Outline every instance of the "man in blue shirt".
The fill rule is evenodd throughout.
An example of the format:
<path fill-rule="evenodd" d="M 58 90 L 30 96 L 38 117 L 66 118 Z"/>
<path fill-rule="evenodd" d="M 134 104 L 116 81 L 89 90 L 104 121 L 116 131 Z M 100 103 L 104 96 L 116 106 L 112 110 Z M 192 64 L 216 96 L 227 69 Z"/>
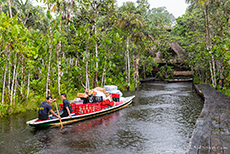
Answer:
<path fill-rule="evenodd" d="M 73 113 L 72 107 L 67 99 L 67 97 L 65 93 L 62 93 L 61 95 L 61 99 L 63 102 L 63 114 L 62 112 L 61 117 L 65 117 L 70 116 L 68 117 L 72 118 L 71 113 L 72 111 Z"/>
<path fill-rule="evenodd" d="M 50 96 L 49 95 L 46 99 L 46 101 L 42 102 L 40 106 L 40 108 L 38 112 L 39 115 L 38 116 L 40 120 L 46 120 L 50 117 L 48 117 L 49 112 L 53 115 L 60 119 L 61 119 L 61 117 L 55 113 L 52 109 L 50 104 L 54 101 L 56 100 L 52 100 L 52 97 Z"/>

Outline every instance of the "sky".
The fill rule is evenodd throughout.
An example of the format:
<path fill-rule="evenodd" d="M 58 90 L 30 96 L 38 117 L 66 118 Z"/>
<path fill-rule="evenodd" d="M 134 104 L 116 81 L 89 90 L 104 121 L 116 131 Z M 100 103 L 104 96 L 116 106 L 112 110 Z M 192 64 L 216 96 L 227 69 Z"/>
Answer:
<path fill-rule="evenodd" d="M 168 12 L 173 14 L 175 18 L 179 18 L 178 17 L 183 15 L 185 12 L 188 5 L 188 4 L 185 3 L 185 0 L 148 0 L 149 5 L 150 3 L 150 8 L 156 8 L 165 6 L 168 11 Z M 118 5 L 118 6 L 122 6 L 123 3 L 129 1 L 136 2 L 136 0 L 116 0 Z M 34 0 L 31 1 L 36 5 L 38 5 L 38 4 L 42 6 L 45 6 L 45 4 L 38 3 Z"/>
<path fill-rule="evenodd" d="M 185 0 L 148 0 L 149 5 L 150 3 L 150 8 L 156 8 L 164 6 L 167 8 L 168 12 L 173 14 L 175 18 L 179 18 L 178 17 L 183 15 L 184 14 L 185 14 L 186 9 L 188 5 L 188 4 L 185 3 Z M 119 6 L 120 6 L 125 2 L 129 1 L 136 2 L 136 0 L 117 0 L 118 7 Z"/>

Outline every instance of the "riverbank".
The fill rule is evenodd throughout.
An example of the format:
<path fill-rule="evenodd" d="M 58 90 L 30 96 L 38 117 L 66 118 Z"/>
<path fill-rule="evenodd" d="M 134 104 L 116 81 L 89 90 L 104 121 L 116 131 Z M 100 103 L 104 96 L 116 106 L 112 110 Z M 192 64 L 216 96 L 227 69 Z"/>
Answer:
<path fill-rule="evenodd" d="M 226 153 L 230 153 L 230 128 L 229 130 L 230 122 L 230 97 L 214 89 L 209 85 L 194 85 L 194 87 L 198 94 L 203 98 L 204 98 L 204 105 L 200 115 L 197 120 L 196 123 L 196 127 L 193 132 L 189 145 L 187 152 L 187 154 L 206 154 L 213 153 L 211 154 L 221 153 L 219 154 Z"/>
<path fill-rule="evenodd" d="M 11 106 L 9 102 L 7 99 L 5 104 L 1 104 L 0 102 L 0 117 L 9 116 L 9 115 L 21 113 L 33 110 L 37 111 L 38 110 L 41 103 L 41 102 L 45 101 L 45 94 L 37 94 L 33 91 L 30 91 L 30 95 L 28 101 L 27 99 L 27 102 L 25 98 L 17 98 L 14 103 L 13 102 Z M 69 100 L 72 100 L 77 97 L 77 93 L 79 92 L 83 92 L 82 89 L 77 91 L 72 91 L 66 92 L 68 101 Z M 57 93 L 55 93 L 52 95 L 51 96 L 57 99 L 57 104 L 62 103 L 60 96 L 59 97 Z M 119 88 L 122 92 L 126 92 L 127 91 L 127 87 L 125 86 L 119 86 Z M 134 91 L 135 90 L 135 86 L 133 82 L 130 86 L 130 91 Z M 53 103 L 51 107 L 55 108 Z M 1 92 L 0 94 L 1 96 Z"/>

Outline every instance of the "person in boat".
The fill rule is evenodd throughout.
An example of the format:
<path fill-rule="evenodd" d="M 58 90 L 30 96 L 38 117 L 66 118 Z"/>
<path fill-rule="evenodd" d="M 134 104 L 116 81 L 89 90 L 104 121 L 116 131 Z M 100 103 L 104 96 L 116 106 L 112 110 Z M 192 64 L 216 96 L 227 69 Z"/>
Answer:
<path fill-rule="evenodd" d="M 70 104 L 70 103 L 67 99 L 67 95 L 64 93 L 61 94 L 61 99 L 63 102 L 63 113 L 59 116 L 64 117 L 70 116 L 68 117 L 72 118 L 71 113 L 73 112 L 72 107 Z"/>
<path fill-rule="evenodd" d="M 61 117 L 55 113 L 52 109 L 50 104 L 54 101 L 51 96 L 48 96 L 46 99 L 46 101 L 42 102 L 40 106 L 40 108 L 38 112 L 39 116 L 38 114 L 38 118 L 41 120 L 46 120 L 50 118 L 48 116 L 49 112 L 54 116 L 60 119 L 61 119 Z"/>

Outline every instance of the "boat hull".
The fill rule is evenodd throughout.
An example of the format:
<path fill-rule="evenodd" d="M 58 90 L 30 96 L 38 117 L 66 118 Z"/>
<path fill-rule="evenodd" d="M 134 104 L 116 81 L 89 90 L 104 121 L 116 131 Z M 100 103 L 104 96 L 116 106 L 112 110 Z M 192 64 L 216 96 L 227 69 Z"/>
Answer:
<path fill-rule="evenodd" d="M 72 118 L 68 117 L 65 117 L 60 120 L 62 120 L 62 124 L 65 125 L 81 121 L 94 118 L 97 117 L 114 112 L 126 107 L 130 105 L 135 97 L 136 96 L 132 96 L 128 98 L 127 97 L 127 101 L 117 106 L 115 106 L 101 110 L 96 112 L 80 115 L 76 115 L 76 117 L 73 113 Z M 50 127 L 58 127 L 60 126 L 60 122 L 59 119 L 55 118 L 57 119 L 48 120 L 39 122 L 34 122 L 38 119 L 31 120 L 26 123 L 33 127 L 43 128 Z"/>

